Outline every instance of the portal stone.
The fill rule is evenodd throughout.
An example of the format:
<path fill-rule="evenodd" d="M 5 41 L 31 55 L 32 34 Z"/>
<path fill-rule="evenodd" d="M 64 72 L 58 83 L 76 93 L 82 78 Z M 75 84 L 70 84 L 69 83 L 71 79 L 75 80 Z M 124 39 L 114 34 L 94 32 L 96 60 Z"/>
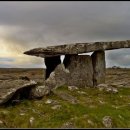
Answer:
<path fill-rule="evenodd" d="M 61 63 L 61 61 L 60 56 L 56 56 L 52 57 L 49 57 L 45 58 L 46 72 L 45 80 L 46 79 L 49 77 L 49 76 L 51 72 L 53 72 L 57 65 Z"/>
<path fill-rule="evenodd" d="M 94 86 L 96 86 L 100 84 L 105 83 L 105 69 L 106 65 L 105 60 L 105 52 L 103 51 L 96 51 L 92 54 L 91 58 L 92 57 L 93 70 L 94 72 L 93 78 Z"/>
<path fill-rule="evenodd" d="M 92 60 L 90 56 L 88 55 L 65 55 L 65 58 L 63 62 L 67 70 L 68 69 L 70 73 L 69 81 L 68 79 L 68 85 L 80 87 L 92 87 L 93 85 L 93 71 Z"/>

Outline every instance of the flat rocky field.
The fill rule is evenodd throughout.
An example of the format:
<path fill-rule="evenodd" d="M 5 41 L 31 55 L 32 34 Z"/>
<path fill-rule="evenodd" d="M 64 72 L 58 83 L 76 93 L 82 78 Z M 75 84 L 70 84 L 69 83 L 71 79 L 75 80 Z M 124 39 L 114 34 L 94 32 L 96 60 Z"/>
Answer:
<path fill-rule="evenodd" d="M 54 90 L 50 95 L 46 96 L 41 99 L 33 100 L 26 99 L 15 105 L 3 106 L 0 107 L 0 128 L 130 128 L 130 69 L 122 68 L 110 68 L 106 70 L 106 85 L 112 86 L 105 89 L 101 86 L 98 88 L 74 88 L 71 86 L 62 86 Z M 40 84 L 44 83 L 44 77 L 45 69 L 0 69 L 0 82 L 7 80 L 15 80 L 21 76 L 25 76 L 40 83 Z"/>
<path fill-rule="evenodd" d="M 34 80 L 38 82 L 42 82 L 40 83 L 44 82 L 44 77 L 45 69 L 39 68 L 41 69 L 37 68 L 36 69 L 32 69 L 28 68 L 30 69 L 22 68 L 0 68 L 0 81 L 5 80 L 13 80 L 17 79 L 22 76 L 26 76 L 32 80 Z"/>

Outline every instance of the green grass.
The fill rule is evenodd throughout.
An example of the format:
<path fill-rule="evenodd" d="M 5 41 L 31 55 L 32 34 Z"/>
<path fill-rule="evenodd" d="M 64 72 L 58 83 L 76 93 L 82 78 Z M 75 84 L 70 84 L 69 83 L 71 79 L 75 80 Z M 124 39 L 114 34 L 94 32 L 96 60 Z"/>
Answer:
<path fill-rule="evenodd" d="M 80 102 L 76 104 L 72 104 L 68 101 L 63 100 L 59 97 L 54 94 L 45 97 L 40 100 L 25 100 L 21 102 L 21 103 L 14 106 L 5 107 L 3 106 L 0 107 L 0 120 L 4 122 L 3 124 L 0 124 L 1 129 L 2 128 L 61 128 L 65 122 L 71 122 L 75 128 L 102 128 L 106 127 L 102 124 L 102 118 L 105 116 L 111 116 L 112 120 L 112 127 L 115 128 L 129 128 L 130 126 L 130 88 L 118 88 L 119 92 L 116 94 L 108 93 L 104 91 L 99 91 L 98 89 L 94 88 L 82 88 L 79 90 L 69 91 L 66 86 L 57 89 L 56 92 L 65 92 L 75 97 Z M 45 104 L 46 99 L 52 99 L 58 101 L 61 106 L 62 106 L 61 109 L 58 109 L 54 110 L 50 108 L 54 105 L 50 104 Z M 29 122 L 30 117 L 34 117 L 35 119 L 33 125 L 31 126 Z M 80 94 L 76 91 L 83 91 L 87 93 L 85 94 Z M 26 115 L 20 115 L 20 113 L 24 113 Z M 92 122 L 93 123 L 89 123 L 88 120 Z"/>

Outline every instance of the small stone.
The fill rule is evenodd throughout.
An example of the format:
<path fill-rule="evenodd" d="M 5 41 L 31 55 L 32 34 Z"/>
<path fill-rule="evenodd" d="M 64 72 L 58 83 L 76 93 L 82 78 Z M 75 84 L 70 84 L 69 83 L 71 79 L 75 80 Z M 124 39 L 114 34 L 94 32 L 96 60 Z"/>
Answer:
<path fill-rule="evenodd" d="M 112 126 L 112 120 L 110 116 L 107 116 L 103 117 L 103 118 L 102 122 L 106 128 L 111 128 Z"/>
<path fill-rule="evenodd" d="M 31 117 L 29 120 L 31 126 L 32 126 L 35 119 L 34 117 Z"/>
<path fill-rule="evenodd" d="M 108 88 L 108 84 L 100 84 L 96 86 L 99 90 L 99 91 L 103 91 L 104 89 Z"/>
<path fill-rule="evenodd" d="M 120 99 L 121 98 L 124 96 L 120 95 Z"/>
<path fill-rule="evenodd" d="M 60 109 L 61 107 L 61 105 L 56 105 L 50 108 L 54 109 L 52 110 Z"/>
<path fill-rule="evenodd" d="M 77 90 L 80 89 L 75 86 L 68 86 L 68 90 L 73 91 L 73 90 Z"/>
<path fill-rule="evenodd" d="M 113 108 L 117 109 L 120 108 L 114 105 L 112 105 Z"/>
<path fill-rule="evenodd" d="M 106 87 L 106 92 L 117 93 L 118 93 L 118 92 L 117 88 L 109 87 L 107 89 Z"/>
<path fill-rule="evenodd" d="M 72 122 L 67 122 L 63 124 L 62 128 L 74 128 L 74 126 Z"/>
<path fill-rule="evenodd" d="M 25 115 L 25 113 L 20 113 L 21 116 Z"/>
<path fill-rule="evenodd" d="M 100 100 L 99 101 L 100 104 L 105 104 L 105 102 Z"/>
<path fill-rule="evenodd" d="M 0 120 L 0 125 L 3 124 L 3 121 Z"/>
<path fill-rule="evenodd" d="M 5 114 L 3 115 L 9 114 L 9 111 L 3 110 L 5 111 L 0 111 L 0 113 Z"/>
<path fill-rule="evenodd" d="M 90 120 L 89 119 L 87 120 L 90 125 L 94 125 L 94 123 Z"/>
<path fill-rule="evenodd" d="M 97 88 L 104 87 L 102 88 L 107 88 L 108 86 L 108 84 L 101 84 L 97 85 Z"/>
<path fill-rule="evenodd" d="M 76 116 L 74 117 L 73 118 L 72 116 L 71 121 L 78 119 L 78 117 Z"/>
<path fill-rule="evenodd" d="M 106 87 L 106 92 L 112 92 L 112 88 L 108 87 L 107 89 Z"/>
<path fill-rule="evenodd" d="M 86 94 L 86 92 L 80 91 L 77 92 L 80 94 Z"/>
<path fill-rule="evenodd" d="M 50 104 L 54 101 L 50 99 L 49 99 L 44 103 L 46 104 Z"/>
<path fill-rule="evenodd" d="M 120 115 L 117 116 L 121 119 L 125 119 Z"/>
<path fill-rule="evenodd" d="M 112 92 L 114 93 L 118 93 L 118 92 L 117 88 L 112 88 Z"/>

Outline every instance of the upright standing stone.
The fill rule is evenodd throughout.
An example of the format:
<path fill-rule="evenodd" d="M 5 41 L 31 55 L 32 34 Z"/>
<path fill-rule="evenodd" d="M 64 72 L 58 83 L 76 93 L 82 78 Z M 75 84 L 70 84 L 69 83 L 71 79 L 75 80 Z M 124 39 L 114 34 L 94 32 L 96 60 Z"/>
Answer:
<path fill-rule="evenodd" d="M 105 83 L 105 69 L 106 65 L 105 60 L 105 52 L 103 51 L 96 51 L 92 54 L 91 58 L 92 57 L 93 70 L 94 72 L 93 78 L 94 86 L 96 86 L 102 83 Z"/>
<path fill-rule="evenodd" d="M 45 80 L 46 79 L 50 76 L 51 71 L 52 72 L 53 72 L 57 65 L 61 63 L 61 61 L 60 56 L 55 56 L 53 57 L 49 57 L 45 58 L 46 72 Z"/>
<path fill-rule="evenodd" d="M 86 55 L 65 55 L 65 58 L 63 64 L 64 62 L 65 67 L 69 70 L 70 74 L 70 77 L 68 81 L 68 85 L 71 85 L 79 87 L 92 87 L 93 85 L 93 71 L 92 60 L 90 56 Z"/>

